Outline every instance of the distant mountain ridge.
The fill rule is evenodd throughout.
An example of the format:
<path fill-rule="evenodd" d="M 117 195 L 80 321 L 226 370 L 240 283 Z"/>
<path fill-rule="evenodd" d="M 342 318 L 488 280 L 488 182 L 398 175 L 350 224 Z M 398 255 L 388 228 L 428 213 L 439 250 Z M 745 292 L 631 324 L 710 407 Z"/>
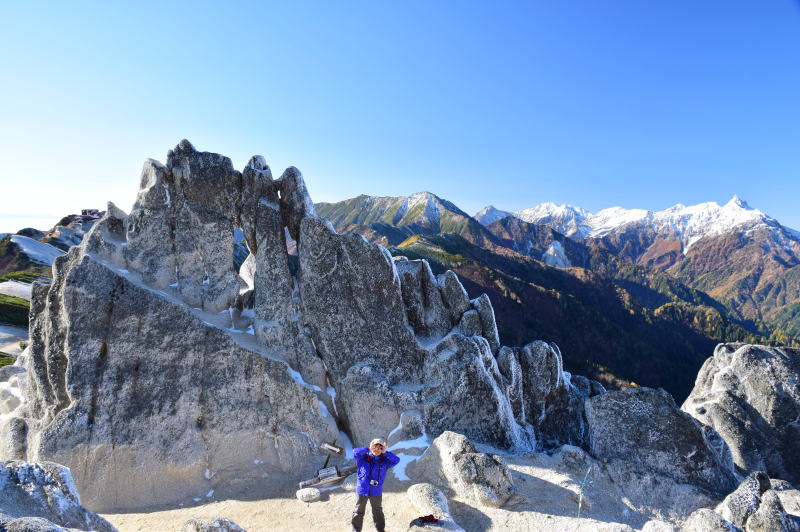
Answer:
<path fill-rule="evenodd" d="M 688 206 L 681 204 L 659 211 L 614 207 L 591 213 L 577 206 L 545 203 L 508 215 L 535 225 L 545 225 L 592 249 L 602 249 L 625 261 L 666 272 L 687 285 L 706 292 L 725 305 L 735 319 L 749 321 L 751 330 L 758 330 L 771 336 L 777 343 L 796 344 L 800 335 L 800 232 L 788 227 L 735 195 L 724 205 L 711 202 Z"/>
<path fill-rule="evenodd" d="M 577 239 L 598 238 L 621 230 L 631 224 L 651 227 L 658 232 L 675 234 L 681 241 L 684 253 L 701 238 L 723 234 L 741 226 L 753 226 L 762 225 L 785 233 L 795 240 L 800 240 L 800 232 L 783 226 L 778 221 L 759 210 L 752 208 L 736 194 L 730 201 L 722 206 L 713 201 L 689 206 L 678 204 L 661 211 L 651 211 L 643 209 L 628 209 L 621 207 L 610 207 L 594 213 L 577 206 L 547 202 L 516 212 L 500 211 L 490 205 L 476 215 L 476 219 L 487 225 L 494 222 L 497 218 L 484 222 L 479 215 L 489 208 L 509 216 L 515 216 L 529 223 L 547 225 L 567 236 Z"/>
<path fill-rule="evenodd" d="M 431 235 L 452 233 L 461 235 L 473 242 L 487 242 L 492 240 L 491 234 L 478 222 L 454 204 L 429 192 L 420 192 L 409 196 L 393 197 L 384 197 L 361 195 L 351 199 L 335 203 L 319 203 L 314 206 L 319 214 L 330 221 L 340 230 L 347 231 L 358 228 L 362 231 L 368 228 L 368 238 L 389 245 L 397 245 L 410 236 L 417 234 Z"/>

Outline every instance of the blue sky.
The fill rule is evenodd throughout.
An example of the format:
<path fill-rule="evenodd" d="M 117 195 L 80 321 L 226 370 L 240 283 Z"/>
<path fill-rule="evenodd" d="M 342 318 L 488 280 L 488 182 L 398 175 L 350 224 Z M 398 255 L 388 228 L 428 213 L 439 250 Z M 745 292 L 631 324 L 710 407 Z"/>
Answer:
<path fill-rule="evenodd" d="M 147 156 L 164 161 L 166 151 L 185 136 L 200 149 L 227 154 L 239 169 L 252 154 L 263 154 L 277 175 L 289 164 L 301 168 L 315 201 L 335 201 L 360 194 L 399 195 L 428 189 L 472 213 L 488 203 L 512 211 L 547 201 L 574 203 L 591 210 L 617 205 L 658 210 L 676 203 L 726 202 L 734 193 L 786 224 L 800 229 L 800 5 L 797 1 L 752 0 L 566 1 L 554 2 L 191 2 L 139 3 L 135 6 L 112 2 L 0 2 L 0 177 L 3 202 L 0 231 L 13 231 L 20 215 L 44 215 L 42 229 L 64 214 L 113 201 L 127 211 L 135 198 L 142 162 Z"/>

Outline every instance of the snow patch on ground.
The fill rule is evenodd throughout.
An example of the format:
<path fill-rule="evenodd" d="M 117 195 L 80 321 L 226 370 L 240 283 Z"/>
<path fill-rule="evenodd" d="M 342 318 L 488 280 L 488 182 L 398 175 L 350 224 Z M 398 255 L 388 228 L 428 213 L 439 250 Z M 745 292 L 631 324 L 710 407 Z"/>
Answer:
<path fill-rule="evenodd" d="M 31 300 L 32 284 L 20 282 L 19 281 L 11 280 L 0 283 L 0 294 L 8 295 L 25 299 L 29 301 Z"/>
<path fill-rule="evenodd" d="M 424 451 L 430 446 L 431 440 L 428 435 L 423 432 L 418 438 L 399 441 L 389 445 L 388 450 L 393 452 L 401 460 L 398 464 L 390 470 L 398 480 L 404 481 L 408 481 L 409 479 L 405 472 L 407 465 L 419 458 Z M 390 440 L 391 436 L 402 429 L 402 422 L 387 435 L 387 440 Z M 419 454 L 413 454 L 398 452 L 400 450 L 414 450 Z"/>
<path fill-rule="evenodd" d="M 260 204 L 275 211 L 279 211 L 280 207 L 275 203 L 268 200 L 264 198 L 259 199 L 259 204 Z"/>
<path fill-rule="evenodd" d="M 55 259 L 59 256 L 64 255 L 63 251 L 55 247 L 21 235 L 11 235 L 11 241 L 21 248 L 23 253 L 29 257 L 31 261 L 41 264 L 52 265 Z"/>
<path fill-rule="evenodd" d="M 400 457 L 400 462 L 390 470 L 398 480 L 403 481 L 408 481 L 410 480 L 406 473 L 406 469 L 408 465 L 418 459 L 420 456 L 406 454 L 404 453 L 394 453 L 399 459 Z"/>
<path fill-rule="evenodd" d="M 26 342 L 29 340 L 29 336 L 27 328 L 18 327 L 9 325 L 0 325 L 0 351 L 7 353 L 13 356 L 19 356 L 23 350 L 19 345 L 20 342 Z"/>
<path fill-rule="evenodd" d="M 430 440 L 428 436 L 424 433 L 417 438 L 410 440 L 405 440 L 397 442 L 390 446 L 389 450 L 398 449 L 423 448 L 427 448 L 430 444 Z"/>

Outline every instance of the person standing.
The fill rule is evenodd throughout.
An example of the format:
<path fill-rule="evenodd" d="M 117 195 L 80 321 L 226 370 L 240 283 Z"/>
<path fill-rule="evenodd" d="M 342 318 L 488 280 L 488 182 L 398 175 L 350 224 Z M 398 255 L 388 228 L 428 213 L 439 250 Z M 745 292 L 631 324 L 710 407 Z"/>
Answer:
<path fill-rule="evenodd" d="M 388 469 L 398 464 L 400 460 L 395 454 L 387 450 L 386 441 L 380 437 L 371 441 L 369 447 L 359 447 L 353 449 L 353 457 L 356 463 L 357 471 L 356 502 L 351 521 L 353 532 L 361 532 L 367 501 L 369 501 L 372 511 L 374 524 L 378 532 L 385 532 L 385 520 L 382 505 L 382 487 Z"/>

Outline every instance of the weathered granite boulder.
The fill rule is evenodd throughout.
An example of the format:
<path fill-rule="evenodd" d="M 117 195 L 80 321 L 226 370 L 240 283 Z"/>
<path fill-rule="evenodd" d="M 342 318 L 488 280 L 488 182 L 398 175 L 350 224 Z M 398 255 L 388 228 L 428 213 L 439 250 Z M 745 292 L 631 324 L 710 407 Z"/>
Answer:
<path fill-rule="evenodd" d="M 407 410 L 400 414 L 400 431 L 397 432 L 397 441 L 406 440 L 413 440 L 421 437 L 425 434 L 422 413 L 418 410 Z M 389 445 L 393 444 L 391 436 L 388 441 Z"/>
<path fill-rule="evenodd" d="M 707 508 L 703 508 L 695 511 L 688 517 L 681 528 L 682 532 L 742 532 L 741 528 L 737 527 L 723 518 L 712 510 Z"/>
<path fill-rule="evenodd" d="M 0 514 L 0 529 L 4 532 L 72 532 L 78 530 L 73 528 L 65 528 L 57 525 L 47 519 L 36 517 L 10 518 L 4 514 Z"/>
<path fill-rule="evenodd" d="M 427 530 L 445 530 L 455 532 L 464 532 L 464 530 L 455 522 L 450 514 L 447 499 L 441 490 L 430 484 L 425 483 L 421 483 L 410 486 L 406 493 L 407 497 L 420 515 L 424 516 L 433 515 L 438 521 L 435 526 L 427 524 L 419 519 L 415 519 L 409 526 L 409 530 L 417 532 L 421 532 Z"/>
<path fill-rule="evenodd" d="M 761 497 L 760 503 L 757 509 L 748 517 L 744 527 L 747 532 L 795 532 L 800 531 L 800 520 L 795 516 L 787 515 L 776 492 L 772 490 L 767 490 Z"/>
<path fill-rule="evenodd" d="M 245 260 L 245 271 L 240 270 L 240 276 L 252 291 L 252 308 L 244 311 L 253 313 L 252 327 L 260 345 L 268 346 L 271 352 L 285 360 L 310 384 L 324 389 L 327 385 L 325 365 L 316 352 L 309 330 L 304 319 L 296 281 L 291 271 L 286 243 L 286 231 L 280 196 L 281 182 L 273 182 L 268 167 L 261 157 L 252 157 L 243 174 L 242 211 L 240 220 L 247 229 L 247 241 L 254 256 Z M 332 409 L 332 399 L 322 396 L 327 408 Z M 293 181 L 302 180 L 302 176 L 298 172 L 290 174 Z M 295 183 L 293 190 L 306 189 Z"/>
<path fill-rule="evenodd" d="M 800 383 L 800 350 L 741 344 L 720 344 L 716 348 L 713 356 L 706 361 L 698 374 L 694 388 L 682 406 L 684 410 L 718 433 L 730 449 L 737 469 L 742 474 L 763 470 L 771 477 L 783 479 L 800 486 Z"/>
<path fill-rule="evenodd" d="M 307 217 L 313 216 L 315 212 L 313 202 L 307 191 L 303 177 L 299 170 L 294 167 L 288 167 L 276 183 L 280 192 L 280 205 L 285 227 L 293 240 L 298 241 L 300 232 L 302 220 Z"/>
<path fill-rule="evenodd" d="M 358 481 L 357 477 L 357 473 L 352 473 L 343 480 L 340 487 L 346 491 L 355 491 Z"/>
<path fill-rule="evenodd" d="M 450 429 L 463 432 L 471 438 L 500 446 L 529 449 L 535 444 L 532 432 L 514 419 L 489 342 L 482 334 L 491 329 L 485 322 L 493 316 L 490 304 L 482 298 L 478 305 L 485 316 L 469 306 L 459 282 L 451 273 L 435 279 L 424 261 L 393 260 L 383 247 L 367 242 L 361 235 L 338 235 L 326 221 L 307 215 L 301 221 L 298 245 L 299 263 L 298 279 L 300 296 L 316 350 L 329 372 L 329 379 L 338 392 L 336 403 L 344 425 L 358 444 L 364 444 L 377 433 L 384 435 L 397 424 L 398 416 L 404 411 L 417 408 L 423 411 L 425 431 L 434 435 Z M 471 311 L 476 325 L 465 335 L 459 325 Z"/>
<path fill-rule="evenodd" d="M 212 520 L 207 520 L 196 518 L 189 519 L 183 524 L 182 532 L 248 532 L 232 521 L 223 517 L 217 517 Z"/>
<path fill-rule="evenodd" d="M 771 484 L 771 488 L 779 498 L 786 512 L 799 518 L 800 518 L 800 490 L 794 488 L 792 485 L 785 481 L 777 479 L 770 479 Z"/>
<path fill-rule="evenodd" d="M 679 529 L 675 526 L 671 524 L 664 521 L 658 520 L 650 520 L 642 527 L 641 532 L 679 532 Z"/>
<path fill-rule="evenodd" d="M 496 507 L 500 507 L 516 495 L 513 480 L 503 460 L 498 456 L 478 452 L 465 436 L 454 432 L 446 431 L 436 438 L 420 458 L 410 464 L 407 468 L 407 473 L 412 479 L 423 482 L 428 482 L 448 491 L 453 492 L 478 504 Z"/>
<path fill-rule="evenodd" d="M 0 495 L 0 530 L 63 530 L 64 528 L 100 532 L 111 532 L 117 530 L 104 519 L 83 507 L 69 469 L 58 464 L 49 462 L 31 463 L 16 461 L 0 462 Z"/>
<path fill-rule="evenodd" d="M 646 388 L 630 388 L 623 391 L 612 391 L 586 399 L 586 412 L 589 446 L 592 455 L 609 462 L 620 461 L 635 469 L 668 477 L 678 482 L 698 486 L 712 493 L 722 495 L 731 492 L 736 485 L 730 464 L 725 463 L 709 445 L 698 422 L 677 408 L 671 396 L 665 391 Z"/>
<path fill-rule="evenodd" d="M 734 491 L 730 494 L 716 507 L 715 511 L 724 519 L 747 532 L 782 531 L 780 532 L 800 531 L 800 517 L 787 513 L 781 501 L 779 489 L 773 489 L 773 484 L 765 473 L 760 471 L 749 474 Z M 784 487 L 783 482 L 777 482 L 774 487 L 779 488 Z"/>
<path fill-rule="evenodd" d="M 464 313 L 454 331 L 466 336 L 480 336 L 482 333 L 482 327 L 479 314 L 476 310 L 470 309 Z"/>
<path fill-rule="evenodd" d="M 316 501 L 320 499 L 321 493 L 319 489 L 311 487 L 307 488 L 303 488 L 296 491 L 296 497 L 300 502 L 308 503 Z"/>
<path fill-rule="evenodd" d="M 481 294 L 479 297 L 471 301 L 471 305 L 477 312 L 480 319 L 482 330 L 482 335 L 488 342 L 491 349 L 492 353 L 496 353 L 500 347 L 500 342 L 493 309 L 490 299 L 487 294 Z"/>
<path fill-rule="evenodd" d="M 3 438 L 0 442 L 2 445 L 2 453 L 6 460 L 24 460 L 26 456 L 28 425 L 24 418 L 17 416 L 11 415 L 9 416 L 3 416 L 8 419 L 0 419 L 0 428 Z"/>
<path fill-rule="evenodd" d="M 608 461 L 593 458 L 583 449 L 570 445 L 565 445 L 550 453 L 541 453 L 549 458 L 552 469 L 569 474 L 569 480 L 558 480 L 558 486 L 564 489 L 563 495 L 572 501 L 576 510 L 579 503 L 587 511 L 585 515 L 589 517 L 596 511 L 603 511 L 607 498 L 611 497 L 619 501 L 618 511 L 626 515 L 629 509 L 648 519 L 676 523 L 684 520 L 695 510 L 716 505 L 720 499 L 701 488 L 678 482 L 654 471 L 643 470 L 640 464 L 623 460 Z M 627 521 L 632 525 L 639 526 L 644 524 Z M 660 526 L 657 522 L 652 527 Z"/>
<path fill-rule="evenodd" d="M 561 353 L 556 345 L 535 341 L 521 348 L 500 347 L 496 356 L 498 367 L 504 378 L 503 383 L 505 393 L 509 399 L 515 419 L 521 426 L 534 428 L 538 449 L 553 449 L 565 444 L 587 447 L 587 430 L 584 411 L 584 399 L 606 392 L 601 384 L 581 376 L 573 376 L 563 370 Z"/>
<path fill-rule="evenodd" d="M 437 282 L 439 286 L 442 302 L 447 310 L 451 324 L 457 324 L 461 318 L 471 307 L 468 295 L 463 286 L 454 272 L 447 270 L 446 272 L 437 276 Z"/>
<path fill-rule="evenodd" d="M 196 151 L 188 141 L 183 140 L 168 154 L 166 166 L 150 159 L 145 163 L 138 197 L 130 216 L 125 219 L 126 244 L 123 254 L 130 269 L 141 273 L 144 283 L 161 289 L 172 283 L 188 305 L 215 313 L 230 307 L 241 286 L 233 268 L 233 230 L 238 221 L 242 175 L 234 170 L 229 158 L 213 153 Z"/>
<path fill-rule="evenodd" d="M 600 383 L 578 375 L 571 375 L 563 370 L 561 353 L 556 345 L 537 341 L 522 348 L 521 362 L 525 378 L 524 392 L 529 401 L 527 409 L 530 422 L 536 427 L 542 448 L 553 448 L 565 443 L 588 447 L 588 429 L 586 423 L 585 400 L 606 392 Z"/>
<path fill-rule="evenodd" d="M 768 476 L 763 472 L 754 472 L 744 479 L 736 489 L 726 497 L 717 507 L 715 511 L 721 516 L 738 527 L 743 528 L 749 517 L 757 511 L 761 503 L 761 497 L 763 493 L 770 489 L 770 481 Z"/>

